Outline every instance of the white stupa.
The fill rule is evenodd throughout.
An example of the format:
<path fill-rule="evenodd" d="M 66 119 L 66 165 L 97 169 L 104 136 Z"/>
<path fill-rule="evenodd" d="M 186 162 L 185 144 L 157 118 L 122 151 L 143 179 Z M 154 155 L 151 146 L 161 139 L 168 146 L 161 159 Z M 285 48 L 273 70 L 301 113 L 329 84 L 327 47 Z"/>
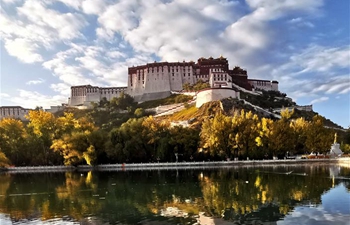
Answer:
<path fill-rule="evenodd" d="M 334 142 L 331 146 L 330 155 L 337 157 L 335 156 L 341 156 L 343 153 L 340 148 L 340 144 L 338 143 L 337 142 L 337 133 L 335 133 L 335 137 Z"/>

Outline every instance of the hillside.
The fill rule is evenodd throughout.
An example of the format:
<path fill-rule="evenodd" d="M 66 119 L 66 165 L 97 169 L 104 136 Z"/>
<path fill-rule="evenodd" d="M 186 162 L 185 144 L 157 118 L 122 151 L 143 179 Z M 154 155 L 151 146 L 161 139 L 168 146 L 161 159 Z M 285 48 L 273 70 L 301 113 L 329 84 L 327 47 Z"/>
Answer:
<path fill-rule="evenodd" d="M 92 109 L 80 110 L 73 108 L 67 108 L 64 112 L 73 112 L 77 118 L 86 116 L 92 119 L 97 126 L 108 130 L 119 126 L 131 118 L 137 118 L 147 116 L 153 114 L 153 110 L 148 110 L 161 106 L 184 103 L 185 108 L 170 115 L 156 117 L 159 119 L 166 119 L 173 122 L 180 121 L 187 121 L 194 126 L 200 126 L 205 119 L 219 112 L 229 115 L 233 115 L 235 111 L 240 111 L 243 109 L 246 111 L 251 111 L 261 117 L 270 118 L 277 121 L 281 116 L 274 110 L 286 107 L 292 107 L 297 105 L 286 94 L 274 91 L 261 91 L 256 94 L 251 93 L 242 89 L 240 92 L 241 99 L 226 98 L 219 101 L 208 102 L 198 109 L 193 104 L 189 105 L 187 103 L 194 97 L 180 94 L 173 94 L 167 98 L 143 102 L 138 104 L 127 96 L 110 101 L 103 101 L 96 103 Z M 311 111 L 304 111 L 295 109 L 292 119 L 302 117 L 309 122 L 318 113 Z M 342 127 L 332 122 L 331 120 L 324 118 L 324 122 L 327 127 L 342 129 Z M 56 116 L 63 116 L 63 111 L 56 113 Z"/>
<path fill-rule="evenodd" d="M 215 101 L 207 103 L 203 105 L 198 109 L 193 105 L 171 115 L 159 117 L 159 119 L 167 119 L 174 122 L 177 121 L 188 121 L 192 125 L 196 126 L 200 126 L 204 120 L 218 113 L 223 113 L 226 115 L 232 116 L 236 111 L 241 111 L 242 109 L 246 111 L 251 111 L 259 116 L 259 118 L 266 117 L 275 120 L 280 119 L 272 114 L 268 114 L 260 110 L 257 110 L 258 108 L 248 104 L 245 104 L 244 100 L 240 100 L 231 98 L 227 98 L 220 101 Z M 308 121 L 312 121 L 312 118 L 316 115 L 320 115 L 316 112 L 310 111 L 305 111 L 294 109 L 294 113 L 290 119 L 296 119 L 302 117 Z M 342 127 L 328 119 L 322 116 L 324 119 L 324 125 L 331 128 L 343 129 Z M 263 101 L 264 103 L 258 105 L 268 104 L 273 108 L 278 108 L 275 106 L 280 106 L 286 100 L 282 100 L 275 103 L 268 103 L 267 101 Z M 296 105 L 294 102 L 289 102 L 291 106 Z M 263 96 L 259 98 L 264 100 Z"/>

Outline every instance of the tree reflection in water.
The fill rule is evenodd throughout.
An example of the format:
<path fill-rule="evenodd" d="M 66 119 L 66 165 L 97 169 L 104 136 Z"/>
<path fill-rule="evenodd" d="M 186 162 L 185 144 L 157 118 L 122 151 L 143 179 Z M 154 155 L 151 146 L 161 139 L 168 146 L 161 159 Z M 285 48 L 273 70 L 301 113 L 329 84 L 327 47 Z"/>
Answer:
<path fill-rule="evenodd" d="M 314 166 L 239 167 L 219 169 L 152 171 L 96 172 L 76 173 L 7 174 L 0 174 L 0 222 L 6 222 L 4 215 L 8 215 L 11 221 L 18 221 L 25 224 L 29 221 L 38 221 L 50 223 L 59 220 L 69 223 L 80 221 L 89 224 L 93 221 L 100 223 L 113 224 L 119 223 L 128 224 L 230 224 L 234 222 L 241 224 L 250 224 L 254 221 L 262 223 L 278 221 L 282 222 L 292 221 L 291 216 L 295 219 L 295 211 L 307 214 L 306 210 L 302 211 L 301 208 L 309 208 L 310 204 L 316 208 L 322 208 L 325 200 L 321 201 L 322 196 L 329 196 L 328 192 L 336 189 L 340 183 L 344 194 L 349 198 L 350 176 L 350 169 L 333 166 L 319 165 Z M 350 212 L 341 212 L 344 218 L 348 219 Z M 330 215 L 340 213 L 329 211 Z"/>

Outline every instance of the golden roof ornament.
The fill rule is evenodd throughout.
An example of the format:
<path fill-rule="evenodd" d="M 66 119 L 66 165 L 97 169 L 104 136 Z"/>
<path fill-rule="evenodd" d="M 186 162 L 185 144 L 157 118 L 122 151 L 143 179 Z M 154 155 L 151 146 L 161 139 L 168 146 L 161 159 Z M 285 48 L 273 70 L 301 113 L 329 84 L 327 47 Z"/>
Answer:
<path fill-rule="evenodd" d="M 337 133 L 335 133 L 334 138 L 334 144 L 337 143 Z"/>

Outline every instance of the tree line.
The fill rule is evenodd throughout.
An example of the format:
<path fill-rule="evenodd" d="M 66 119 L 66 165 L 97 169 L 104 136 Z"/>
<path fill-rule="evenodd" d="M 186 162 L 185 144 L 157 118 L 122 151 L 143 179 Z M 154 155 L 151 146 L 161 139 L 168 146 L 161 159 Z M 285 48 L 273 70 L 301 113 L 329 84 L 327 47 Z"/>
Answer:
<path fill-rule="evenodd" d="M 78 117 L 71 112 L 67 112 L 59 116 L 40 110 L 33 110 L 27 115 L 28 123 L 12 118 L 5 118 L 0 121 L 0 166 L 12 165 L 17 166 L 44 165 L 76 165 L 85 164 L 92 165 L 108 163 L 159 162 L 192 161 L 237 159 L 265 159 L 274 157 L 283 157 L 287 154 L 302 154 L 316 152 L 327 154 L 334 139 L 335 131 L 324 127 L 323 117 L 316 115 L 310 122 L 300 118 L 291 120 L 292 112 L 288 111 L 282 111 L 280 119 L 276 121 L 266 118 L 260 118 L 252 112 L 241 111 L 229 116 L 219 112 L 214 115 L 208 115 L 200 126 L 186 127 L 173 125 L 166 119 L 161 120 L 150 116 L 142 117 L 142 113 L 135 109 L 134 116 L 119 125 L 113 124 L 106 129 L 97 126 L 91 114 Z M 350 128 L 346 133 L 343 150 L 350 151 Z M 118 104 L 103 103 L 105 108 Z M 118 109 L 128 109 L 127 103 L 124 107 Z"/>

